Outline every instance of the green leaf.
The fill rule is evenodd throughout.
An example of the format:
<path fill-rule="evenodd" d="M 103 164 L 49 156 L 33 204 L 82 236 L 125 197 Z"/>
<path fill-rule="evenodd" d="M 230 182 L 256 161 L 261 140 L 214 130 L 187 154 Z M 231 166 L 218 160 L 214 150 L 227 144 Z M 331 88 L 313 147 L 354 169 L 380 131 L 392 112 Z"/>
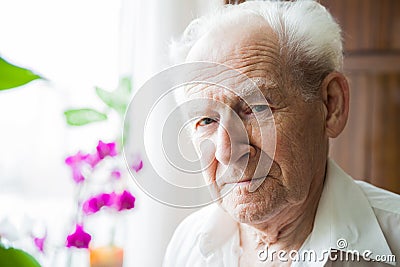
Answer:
<path fill-rule="evenodd" d="M 110 92 L 97 87 L 96 88 L 96 93 L 99 97 L 106 105 L 115 110 L 120 114 L 123 114 L 126 108 L 125 100 L 121 97 L 121 95 L 116 92 Z"/>
<path fill-rule="evenodd" d="M 132 91 L 132 82 L 130 77 L 122 77 L 120 81 L 118 89 L 126 93 L 126 94 L 130 94 Z"/>
<path fill-rule="evenodd" d="M 2 58 L 0 56 L 0 90 L 4 90 L 14 88 L 25 84 L 37 79 L 41 79 L 42 77 L 33 73 L 33 72 L 27 69 L 16 66 L 11 64 Z"/>
<path fill-rule="evenodd" d="M 74 126 L 80 126 L 99 121 L 103 121 L 107 119 L 107 115 L 92 109 L 71 109 L 73 110 L 68 110 L 64 112 L 68 124 Z"/>
<path fill-rule="evenodd" d="M 128 102 L 130 101 L 130 97 L 132 90 L 131 79 L 128 77 L 123 77 L 120 81 L 118 88 L 112 92 L 104 90 L 98 87 L 96 87 L 96 93 L 99 97 L 106 105 L 115 110 L 122 116 L 124 115 L 127 108 Z"/>
<path fill-rule="evenodd" d="M 8 249 L 1 246 L 0 247 L 0 266 L 5 267 L 40 267 L 40 265 L 32 256 L 21 250 L 12 248 L 8 248 Z"/>

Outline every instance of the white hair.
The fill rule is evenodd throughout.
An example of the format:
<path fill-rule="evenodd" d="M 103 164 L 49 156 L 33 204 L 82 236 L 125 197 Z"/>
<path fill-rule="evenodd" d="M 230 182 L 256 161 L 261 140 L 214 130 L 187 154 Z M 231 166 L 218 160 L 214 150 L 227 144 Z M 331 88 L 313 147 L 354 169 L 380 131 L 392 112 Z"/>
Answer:
<path fill-rule="evenodd" d="M 317 2 L 310 0 L 304 1 L 287 2 L 277 1 L 250 1 L 237 5 L 226 5 L 214 11 L 210 14 L 194 20 L 185 30 L 181 39 L 172 43 L 170 49 L 170 54 L 175 64 L 184 62 L 190 50 L 201 37 L 217 27 L 233 21 L 243 15 L 261 16 L 277 35 L 280 48 L 280 64 L 278 72 L 282 74 L 281 81 L 286 86 L 290 85 L 298 89 L 306 100 L 312 100 L 319 96 L 321 82 L 331 71 L 342 71 L 343 57 L 342 46 L 341 29 L 326 9 Z"/>

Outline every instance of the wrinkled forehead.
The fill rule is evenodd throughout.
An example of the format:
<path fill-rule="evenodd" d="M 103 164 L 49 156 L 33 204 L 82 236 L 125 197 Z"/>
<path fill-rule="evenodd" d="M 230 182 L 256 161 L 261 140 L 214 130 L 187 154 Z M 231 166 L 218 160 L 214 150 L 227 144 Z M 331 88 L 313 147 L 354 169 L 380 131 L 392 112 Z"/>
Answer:
<path fill-rule="evenodd" d="M 222 94 L 228 96 L 226 97 L 241 99 L 250 101 L 264 96 L 263 91 L 267 89 L 273 88 L 277 88 L 278 85 L 273 81 L 265 78 L 247 78 L 244 81 L 232 80 L 231 83 L 227 82 L 228 83 L 205 84 L 199 83 L 189 84 L 185 86 L 183 92 L 186 98 L 201 97 L 211 97 L 215 94 Z"/>
<path fill-rule="evenodd" d="M 259 88 L 277 87 L 277 82 L 273 78 L 278 77 L 279 47 L 277 37 L 264 18 L 253 14 L 243 14 L 234 20 L 224 20 L 213 27 L 199 39 L 195 43 L 191 48 L 185 62 L 214 62 L 214 64 L 205 65 L 199 64 L 197 69 L 195 64 L 193 69 L 189 71 L 192 79 L 194 83 L 185 85 L 181 95 L 188 98 L 199 97 L 211 97 L 216 94 L 233 97 L 237 97 L 245 101 L 254 98 L 260 98 L 262 94 Z"/>
<path fill-rule="evenodd" d="M 205 68 L 202 62 L 201 67 L 190 72 L 190 77 L 187 82 L 178 88 L 176 88 L 175 94 L 179 103 L 181 103 L 187 99 L 200 98 L 208 98 L 213 99 L 215 95 L 224 96 L 232 100 L 250 102 L 259 101 L 265 99 L 264 91 L 278 88 L 278 83 L 273 78 L 265 77 L 254 77 L 250 78 L 237 70 L 233 69 L 221 64 L 211 63 Z"/>

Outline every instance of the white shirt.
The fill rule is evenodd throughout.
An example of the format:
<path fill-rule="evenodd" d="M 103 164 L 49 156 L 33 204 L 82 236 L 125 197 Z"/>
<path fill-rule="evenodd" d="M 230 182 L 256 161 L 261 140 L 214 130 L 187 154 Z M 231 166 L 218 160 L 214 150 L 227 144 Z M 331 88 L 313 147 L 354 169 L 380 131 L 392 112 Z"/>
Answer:
<path fill-rule="evenodd" d="M 323 191 L 319 203 L 312 231 L 304 242 L 297 255 L 307 255 L 302 253 L 311 251 L 315 252 L 316 257 L 303 261 L 292 261 L 292 266 L 400 266 L 400 196 L 376 187 L 361 181 L 355 181 L 331 160 L 328 160 L 327 173 Z M 239 266 L 239 258 L 241 253 L 238 224 L 225 212 L 214 203 L 190 215 L 178 226 L 168 246 L 164 260 L 163 267 L 200 266 L 225 266 L 234 267 Z M 340 253 L 342 261 L 334 261 L 333 249 Z M 359 256 L 359 261 L 346 261 L 346 252 L 348 252 L 347 259 L 357 259 L 357 251 Z M 297 254 L 292 254 L 293 258 Z"/>

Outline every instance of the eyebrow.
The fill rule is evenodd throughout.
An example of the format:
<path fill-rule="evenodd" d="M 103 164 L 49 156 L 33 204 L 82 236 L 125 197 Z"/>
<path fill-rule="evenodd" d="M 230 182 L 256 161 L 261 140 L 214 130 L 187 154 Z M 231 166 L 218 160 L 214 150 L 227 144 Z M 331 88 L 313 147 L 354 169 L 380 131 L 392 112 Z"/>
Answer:
<path fill-rule="evenodd" d="M 264 92 L 266 92 L 279 89 L 278 84 L 274 81 L 264 78 L 250 78 L 245 80 L 242 84 L 235 86 L 235 90 L 227 89 L 232 92 L 236 95 L 241 98 L 245 98 L 257 95 L 260 91 L 264 96 Z M 193 89 L 200 85 L 202 83 L 190 83 L 184 87 L 184 93 L 186 94 Z M 204 90 L 213 85 L 209 84 L 202 88 L 199 88 L 192 93 L 195 93 Z"/>
<path fill-rule="evenodd" d="M 200 118 L 207 117 L 217 117 L 218 115 L 218 113 L 217 113 L 208 107 L 204 108 L 206 109 L 191 109 L 187 110 L 187 111 L 184 116 L 185 116 L 186 119 L 192 121 L 196 120 Z"/>
<path fill-rule="evenodd" d="M 249 78 L 239 84 L 235 86 L 235 90 L 229 90 L 242 100 L 237 103 L 237 107 L 242 107 L 244 103 L 243 100 L 245 101 L 245 105 L 250 104 L 255 100 L 259 100 L 261 96 L 269 105 L 271 102 L 271 93 L 279 89 L 278 84 L 274 81 L 264 78 Z M 203 107 L 201 107 L 194 105 L 190 107 L 186 110 L 186 114 L 193 118 L 197 116 L 201 117 L 207 109 L 211 113 L 212 108 L 210 109 L 213 105 L 211 104 L 207 104 L 205 105 L 199 105 Z M 207 87 L 196 90 L 197 92 L 203 90 L 211 85 L 205 86 Z M 197 86 L 199 84 L 194 83 L 190 89 Z M 211 100 L 213 98 L 208 98 Z M 234 107 L 231 108 L 235 109 Z"/>

